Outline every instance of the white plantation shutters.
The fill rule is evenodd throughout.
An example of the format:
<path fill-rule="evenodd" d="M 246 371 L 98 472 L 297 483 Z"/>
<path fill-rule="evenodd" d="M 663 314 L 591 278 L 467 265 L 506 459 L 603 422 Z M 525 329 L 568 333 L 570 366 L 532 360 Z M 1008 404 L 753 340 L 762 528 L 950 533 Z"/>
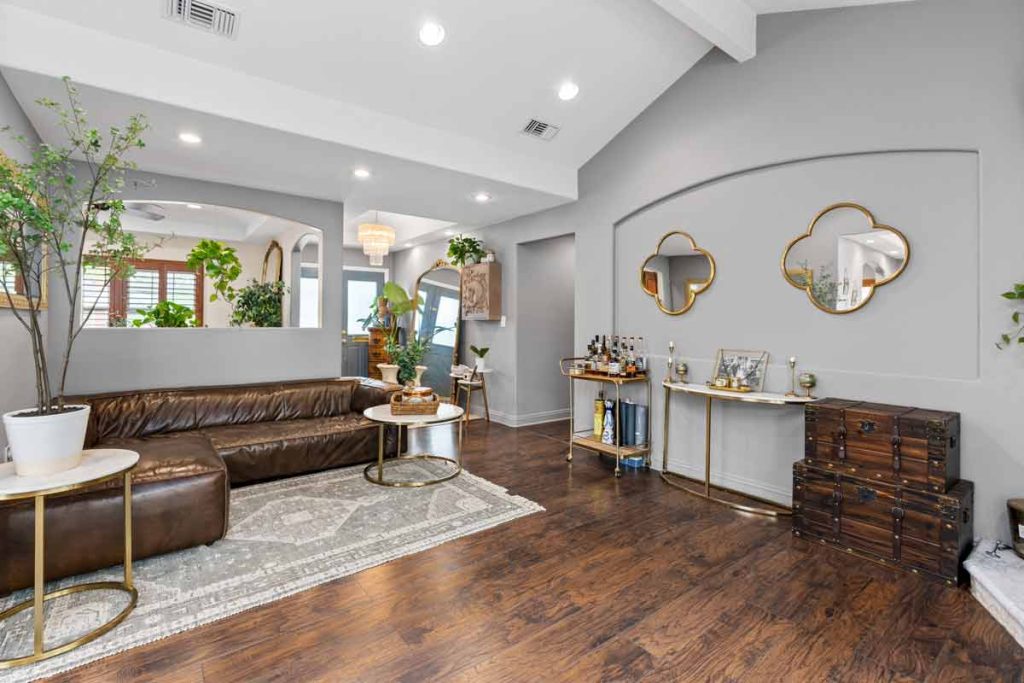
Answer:
<path fill-rule="evenodd" d="M 82 292 L 82 314 L 86 327 L 94 328 L 110 327 L 110 297 L 109 288 L 105 286 L 109 270 L 105 267 L 87 266 L 83 269 Z"/>
<path fill-rule="evenodd" d="M 133 262 L 135 272 L 126 279 L 115 279 L 108 287 L 102 288 L 107 276 L 107 268 L 87 267 L 83 272 L 83 314 L 87 327 L 106 327 L 131 325 L 133 321 L 143 316 L 137 311 L 147 309 L 162 301 L 170 301 L 188 307 L 195 312 L 197 325 L 202 325 L 203 316 L 203 279 L 201 273 L 190 271 L 184 262 L 160 260 L 141 260 Z M 88 312 L 93 301 L 98 302 L 94 313 L 89 317 Z"/>

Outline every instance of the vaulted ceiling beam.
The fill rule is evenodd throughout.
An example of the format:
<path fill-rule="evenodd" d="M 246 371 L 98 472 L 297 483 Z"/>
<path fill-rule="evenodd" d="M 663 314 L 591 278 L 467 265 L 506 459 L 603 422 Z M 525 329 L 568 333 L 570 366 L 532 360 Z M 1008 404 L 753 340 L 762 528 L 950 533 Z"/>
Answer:
<path fill-rule="evenodd" d="M 742 0 L 652 0 L 671 15 L 736 60 L 742 62 L 754 57 L 756 52 L 757 13 Z"/>

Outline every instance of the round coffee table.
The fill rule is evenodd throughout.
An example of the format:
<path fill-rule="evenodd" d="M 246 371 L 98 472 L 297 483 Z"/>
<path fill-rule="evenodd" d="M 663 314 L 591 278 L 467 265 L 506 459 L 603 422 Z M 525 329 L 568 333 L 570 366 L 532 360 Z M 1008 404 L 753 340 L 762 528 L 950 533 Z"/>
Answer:
<path fill-rule="evenodd" d="M 393 415 L 390 404 L 377 405 L 364 410 L 363 416 L 379 425 L 379 434 L 378 459 L 377 463 L 368 465 L 364 470 L 364 475 L 367 480 L 378 485 L 403 488 L 420 487 L 441 483 L 459 475 L 462 471 L 463 409 L 452 404 L 442 403 L 439 407 L 436 415 Z M 449 424 L 458 424 L 458 450 L 456 459 L 430 454 L 401 455 L 401 428 L 413 426 L 439 426 Z M 444 476 L 426 480 L 397 480 L 385 478 L 386 465 L 395 465 L 412 460 L 429 460 L 445 462 L 454 465 L 454 471 Z M 390 426 L 395 427 L 397 432 L 397 449 L 398 457 L 385 463 L 384 457 L 386 429 Z"/>
<path fill-rule="evenodd" d="M 81 463 L 73 469 L 47 476 L 16 476 L 13 463 L 0 464 L 0 501 L 34 499 L 34 572 L 33 597 L 0 613 L 1 622 L 29 608 L 33 608 L 34 646 L 32 654 L 12 659 L 0 660 L 0 670 L 41 661 L 67 652 L 92 641 L 108 632 L 124 620 L 137 604 L 138 594 L 132 580 L 132 536 L 131 471 L 140 459 L 137 452 L 119 449 L 96 449 L 84 451 Z M 45 594 L 45 542 L 44 538 L 45 500 L 47 496 L 79 490 L 116 478 L 123 478 L 124 496 L 124 544 L 125 552 L 123 581 L 94 582 L 72 586 Z M 121 612 L 101 626 L 73 640 L 49 649 L 44 649 L 44 602 L 72 594 L 99 590 L 117 590 L 130 595 L 129 603 Z"/>

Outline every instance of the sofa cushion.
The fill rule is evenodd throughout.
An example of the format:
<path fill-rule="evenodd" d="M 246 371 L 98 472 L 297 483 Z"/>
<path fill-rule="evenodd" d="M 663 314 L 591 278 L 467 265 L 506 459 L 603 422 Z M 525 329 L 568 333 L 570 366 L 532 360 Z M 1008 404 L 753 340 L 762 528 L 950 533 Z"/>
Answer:
<path fill-rule="evenodd" d="M 182 433 L 143 439 L 119 439 L 101 443 L 99 447 L 131 449 L 141 454 L 133 475 L 133 557 L 139 559 L 216 541 L 225 535 L 228 524 L 228 479 L 225 466 L 206 438 L 198 434 Z M 120 564 L 123 560 L 123 500 L 121 479 L 117 478 L 82 491 L 46 498 L 46 578 L 50 580 Z M 0 547 L 4 550 L 0 570 L 0 595 L 32 585 L 33 574 L 34 510 L 31 500 L 0 503 Z"/>
<path fill-rule="evenodd" d="M 89 403 L 92 409 L 87 444 L 93 444 L 117 438 L 140 438 L 162 433 L 191 431 L 201 428 L 252 423 L 337 416 L 346 414 L 351 410 L 353 395 L 360 383 L 357 378 L 334 379 L 270 383 L 235 386 L 145 390 L 87 397 L 78 399 Z"/>
<path fill-rule="evenodd" d="M 337 467 L 366 461 L 368 456 L 376 453 L 378 431 L 375 424 L 358 414 L 352 413 L 343 416 L 213 427 L 200 430 L 226 464 L 233 485 Z"/>

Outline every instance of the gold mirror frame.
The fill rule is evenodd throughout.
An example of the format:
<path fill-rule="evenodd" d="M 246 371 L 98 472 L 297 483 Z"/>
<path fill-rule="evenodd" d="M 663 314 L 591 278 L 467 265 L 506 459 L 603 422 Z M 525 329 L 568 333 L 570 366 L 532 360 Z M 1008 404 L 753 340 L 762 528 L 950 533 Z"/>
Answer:
<path fill-rule="evenodd" d="M 279 282 L 283 280 L 283 263 L 284 257 L 283 248 L 276 240 L 272 240 L 268 246 L 264 256 L 261 277 L 261 283 L 268 283 L 267 277 L 271 262 L 272 255 L 277 253 L 277 274 L 271 282 Z"/>
<path fill-rule="evenodd" d="M 451 364 L 456 365 L 459 361 L 460 355 L 462 319 L 462 270 L 443 259 L 439 259 L 418 277 L 412 295 L 414 301 L 419 295 L 421 280 L 432 272 L 439 270 L 451 270 L 455 272 L 459 279 L 459 313 L 455 333 L 455 340 L 453 348 Z M 411 331 L 418 335 L 419 317 L 422 313 L 417 308 L 413 313 Z"/>
<path fill-rule="evenodd" d="M 806 231 L 789 242 L 782 256 L 781 267 L 784 278 L 791 285 L 798 289 L 804 290 L 808 298 L 815 307 L 824 312 L 835 315 L 843 315 L 855 312 L 867 305 L 873 297 L 876 289 L 893 281 L 903 273 L 910 261 L 911 255 L 911 248 L 909 242 L 903 233 L 894 227 L 884 224 L 878 223 L 870 210 L 863 206 L 853 202 L 846 201 L 833 204 L 819 211 L 811 221 Z M 833 211 L 846 208 L 858 211 L 864 215 L 868 222 L 871 230 L 889 231 L 898 237 L 904 248 L 904 256 L 902 265 L 891 275 L 875 282 L 866 296 L 854 307 L 843 310 L 836 310 L 825 307 L 813 296 L 812 290 L 813 282 L 809 281 L 801 283 L 794 280 L 786 266 L 787 259 L 792 249 L 801 241 L 810 237 L 817 223 L 828 214 Z"/>
<path fill-rule="evenodd" d="M 689 233 L 677 230 L 673 230 L 663 235 L 659 241 L 654 253 L 647 257 L 641 266 L 639 274 L 639 279 L 642 291 L 654 298 L 659 309 L 666 314 L 675 316 L 684 314 L 692 308 L 698 296 L 706 291 L 712 284 L 716 276 L 716 261 L 710 252 L 697 246 L 696 242 Z M 691 290 L 687 288 L 687 292 L 692 292 L 683 308 L 678 310 L 670 310 L 664 306 L 658 293 L 651 292 L 646 286 L 644 276 L 648 264 L 651 260 L 660 255 L 660 250 L 663 244 L 670 238 L 677 235 L 684 237 L 688 240 L 693 251 L 704 255 L 708 260 L 710 267 L 709 276 L 702 286 L 697 289 Z"/>

